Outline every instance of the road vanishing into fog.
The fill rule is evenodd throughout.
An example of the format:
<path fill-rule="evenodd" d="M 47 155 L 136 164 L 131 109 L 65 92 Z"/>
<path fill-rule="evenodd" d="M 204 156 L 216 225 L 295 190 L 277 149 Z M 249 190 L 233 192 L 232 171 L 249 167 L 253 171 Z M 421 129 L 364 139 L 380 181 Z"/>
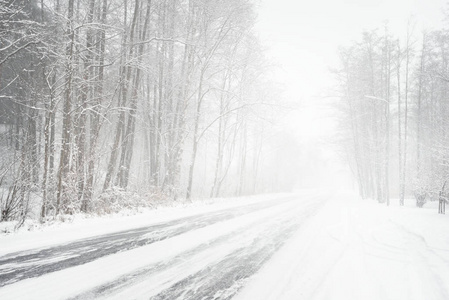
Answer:
<path fill-rule="evenodd" d="M 98 236 L 50 247 L 6 254 L 0 257 L 0 299 L 17 299 L 25 292 L 34 299 L 39 299 L 40 295 L 46 299 L 231 299 L 248 280 L 301 226 L 308 219 L 317 213 L 327 197 L 310 196 L 292 196 L 251 203 L 206 213 L 201 213 L 163 223 L 157 223 L 134 229 Z"/>

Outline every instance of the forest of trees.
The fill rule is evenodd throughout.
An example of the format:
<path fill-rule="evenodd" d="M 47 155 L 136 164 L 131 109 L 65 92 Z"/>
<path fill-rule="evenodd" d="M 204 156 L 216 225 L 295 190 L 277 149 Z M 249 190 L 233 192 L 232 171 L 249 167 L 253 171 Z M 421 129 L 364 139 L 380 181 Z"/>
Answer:
<path fill-rule="evenodd" d="M 362 40 L 340 51 L 341 69 L 336 72 L 338 77 L 342 95 L 340 103 L 342 139 L 353 173 L 357 179 L 358 189 L 362 197 L 375 199 L 382 203 L 390 204 L 390 197 L 398 197 L 400 205 L 404 205 L 404 198 L 415 197 L 417 206 L 421 207 L 427 200 L 437 200 L 449 176 L 449 31 L 444 29 L 417 33 L 411 20 L 404 37 L 396 37 L 389 33 L 388 27 L 363 33 Z"/>
<path fill-rule="evenodd" d="M 172 201 L 178 198 L 189 199 L 193 196 L 217 197 L 223 195 L 238 195 L 277 190 L 270 176 L 279 176 L 269 158 L 277 152 L 264 146 L 270 136 L 270 121 L 275 98 L 264 75 L 266 63 L 259 42 L 253 31 L 255 16 L 253 4 L 245 0 L 0 0 L 0 221 L 21 220 L 31 214 L 39 215 L 42 221 L 59 214 L 82 212 L 109 212 L 128 205 L 142 205 L 161 200 Z M 423 95 L 430 94 L 433 82 L 426 77 L 423 81 Z M 433 123 L 442 121 L 430 112 L 421 118 Z M 428 55 L 424 68 L 436 68 Z M 429 105 L 423 96 L 422 107 Z M 263 168 L 270 168 L 270 172 L 263 172 Z"/>

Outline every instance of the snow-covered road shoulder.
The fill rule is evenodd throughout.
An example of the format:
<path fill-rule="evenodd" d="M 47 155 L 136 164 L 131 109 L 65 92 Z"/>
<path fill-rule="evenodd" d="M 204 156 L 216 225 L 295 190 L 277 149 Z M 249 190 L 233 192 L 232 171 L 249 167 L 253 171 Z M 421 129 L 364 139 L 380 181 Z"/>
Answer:
<path fill-rule="evenodd" d="M 10 253 L 15 252 L 38 248 L 48 247 L 54 245 L 106 234 L 169 221 L 198 214 L 217 211 L 228 208 L 237 207 L 251 203 L 269 201 L 281 197 L 291 196 L 293 194 L 285 193 L 279 193 L 277 194 L 271 194 L 243 197 L 196 200 L 191 203 L 180 203 L 174 206 L 143 209 L 136 211 L 125 211 L 115 214 L 100 216 L 78 215 L 72 216 L 71 220 L 64 222 L 59 221 L 55 222 L 28 230 L 24 228 L 17 232 L 5 234 L 0 232 L 0 256 Z"/>
<path fill-rule="evenodd" d="M 436 214 L 435 209 L 420 209 L 412 207 L 387 207 L 372 201 L 362 201 L 352 194 L 344 192 L 328 202 L 318 215 L 302 226 L 297 233 L 253 278 L 235 299 L 284 299 L 305 299 L 309 300 L 328 299 L 368 299 L 423 300 L 428 299 L 437 300 L 449 299 L 449 222 L 449 216 Z"/>

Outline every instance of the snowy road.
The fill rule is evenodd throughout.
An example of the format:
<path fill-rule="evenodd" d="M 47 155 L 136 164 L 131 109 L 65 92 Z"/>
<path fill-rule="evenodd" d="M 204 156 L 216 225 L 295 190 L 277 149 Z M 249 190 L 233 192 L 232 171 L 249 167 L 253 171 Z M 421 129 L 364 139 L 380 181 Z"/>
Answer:
<path fill-rule="evenodd" d="M 183 299 L 286 300 L 344 300 L 353 299 L 376 300 L 449 300 L 449 237 L 449 215 L 437 215 L 433 202 L 423 209 L 414 208 L 412 201 L 405 207 L 379 205 L 374 201 L 361 201 L 352 193 L 330 193 L 311 191 L 293 196 L 277 196 L 243 199 L 221 206 L 208 205 L 157 212 L 151 217 L 142 214 L 144 222 L 138 226 L 122 223 L 122 232 L 99 226 L 90 228 L 97 234 L 71 240 L 62 238 L 60 233 L 80 233 L 67 227 L 58 232 L 37 232 L 26 235 L 0 237 L 0 299 Z M 117 222 L 132 219 L 116 218 Z M 48 241 L 48 236 L 59 241 Z"/>
<path fill-rule="evenodd" d="M 50 247 L 6 254 L 0 257 L 0 299 L 25 299 L 31 295 L 37 299 L 229 299 L 233 297 L 247 281 L 301 226 L 311 216 L 317 213 L 327 197 L 310 195 L 306 197 L 287 197 L 258 202 L 201 214 L 193 215 L 120 232 L 112 233 Z"/>

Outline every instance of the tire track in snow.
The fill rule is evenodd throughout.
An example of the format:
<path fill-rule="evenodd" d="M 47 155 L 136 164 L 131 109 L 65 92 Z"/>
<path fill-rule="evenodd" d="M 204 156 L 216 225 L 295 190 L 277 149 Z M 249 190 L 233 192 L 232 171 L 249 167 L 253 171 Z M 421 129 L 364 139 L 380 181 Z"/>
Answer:
<path fill-rule="evenodd" d="M 215 257 L 206 265 L 195 271 L 189 272 L 178 278 L 164 290 L 149 299 L 229 299 L 238 292 L 248 278 L 254 274 L 283 244 L 299 227 L 305 219 L 312 215 L 320 208 L 323 201 L 314 201 L 295 210 L 288 209 L 282 216 L 273 216 L 273 219 L 262 224 L 257 223 L 244 229 L 212 240 L 180 255 L 168 261 L 149 266 L 135 272 L 123 276 L 114 281 L 77 296 L 72 299 L 88 299 L 109 298 L 120 292 L 133 287 L 133 285 L 144 284 L 143 289 L 147 288 L 144 283 L 146 278 L 158 276 L 161 272 L 169 272 L 189 265 L 192 266 L 210 258 L 218 252 L 222 251 L 223 245 L 238 245 L 231 248 L 221 256 Z M 139 293 L 145 295 L 144 291 L 139 288 Z M 141 296 L 147 300 L 149 296 Z M 131 293 L 134 298 L 140 298 Z"/>
<path fill-rule="evenodd" d="M 23 279 L 37 277 L 45 274 L 88 263 L 105 256 L 147 245 L 173 237 L 187 232 L 253 212 L 276 206 L 292 200 L 291 196 L 282 198 L 259 203 L 255 203 L 235 208 L 230 208 L 220 211 L 186 217 L 167 222 L 120 232 L 99 236 L 65 244 L 59 246 L 14 253 L 8 254 L 0 258 L 0 287 L 14 283 Z"/>

